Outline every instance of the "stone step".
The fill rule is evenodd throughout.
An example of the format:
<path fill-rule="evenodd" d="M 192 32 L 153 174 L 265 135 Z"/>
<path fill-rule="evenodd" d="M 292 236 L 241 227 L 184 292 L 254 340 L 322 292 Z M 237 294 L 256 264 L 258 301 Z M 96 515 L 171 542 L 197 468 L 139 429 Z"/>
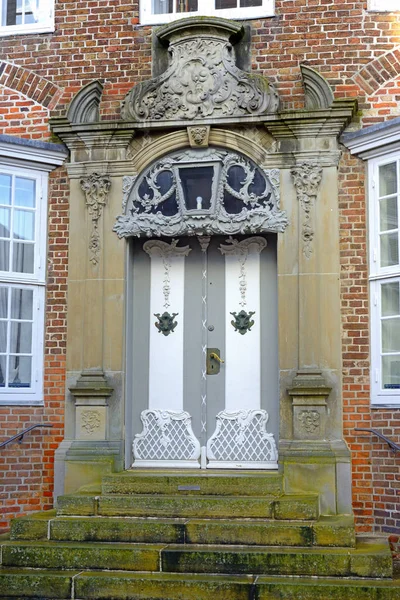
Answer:
<path fill-rule="evenodd" d="M 168 545 L 161 551 L 161 571 L 166 572 L 178 573 L 257 574 L 297 576 L 390 578 L 392 574 L 392 558 L 388 544 L 383 544 L 371 546 L 367 544 L 358 544 L 355 549 L 310 548 L 222 546 L 196 546 Z"/>
<path fill-rule="evenodd" d="M 48 541 L 44 542 L 13 542 L 4 542 L 1 547 L 2 551 L 2 566 L 7 567 L 24 567 L 46 569 L 114 569 L 134 571 L 160 571 L 160 552 L 166 545 L 148 544 L 96 543 L 64 543 Z"/>
<path fill-rule="evenodd" d="M 347 579 L 343 580 L 324 578 L 320 579 L 300 577 L 253 576 L 174 574 L 158 574 L 114 571 L 91 572 L 87 571 L 49 571 L 9 568 L 0 570 L 0 589 L 2 598 L 16 599 L 39 598 L 43 600 L 70 600 L 74 598 L 83 598 L 87 600 L 180 600 L 192 598 L 198 600 L 209 600 L 211 595 L 218 600 L 247 600 L 255 598 L 261 600 L 398 600 L 400 596 L 400 581 Z"/>
<path fill-rule="evenodd" d="M 149 519 L 138 517 L 56 517 L 52 510 L 50 516 L 47 512 L 12 520 L 10 536 L 12 540 L 39 540 L 115 542 L 125 542 L 207 544 L 227 544 L 279 546 L 318 546 L 351 547 L 355 546 L 354 519 L 348 516 L 333 518 L 321 518 L 317 521 L 279 521 L 263 519 Z"/>
<path fill-rule="evenodd" d="M 355 549 L 341 548 L 307 548 L 252 546 L 195 545 L 173 544 L 168 545 L 154 544 L 92 543 L 52 542 L 13 542 L 2 543 L 2 566 L 7 567 L 24 567 L 44 569 L 105 569 L 127 571 L 138 571 L 176 573 L 244 574 L 303 576 L 388 578 L 392 576 L 392 558 L 388 544 L 377 544 L 359 543 Z"/>
<path fill-rule="evenodd" d="M 158 472 L 154 470 L 144 471 L 136 470 L 105 476 L 102 481 L 102 493 L 106 495 L 115 494 L 119 495 L 128 494 L 199 495 L 238 496 L 278 496 L 282 494 L 282 475 L 276 471 L 271 473 L 252 471 L 229 472 L 223 471 L 166 471 Z"/>
<path fill-rule="evenodd" d="M 186 496 L 182 497 L 162 495 L 123 495 L 97 496 L 81 494 L 83 495 L 60 496 L 57 501 L 58 508 L 56 513 L 60 516 L 73 515 L 89 516 L 93 515 L 116 516 L 202 518 L 258 518 L 284 520 L 310 520 L 318 518 L 318 495 L 286 495 L 278 497 L 235 496 Z"/>

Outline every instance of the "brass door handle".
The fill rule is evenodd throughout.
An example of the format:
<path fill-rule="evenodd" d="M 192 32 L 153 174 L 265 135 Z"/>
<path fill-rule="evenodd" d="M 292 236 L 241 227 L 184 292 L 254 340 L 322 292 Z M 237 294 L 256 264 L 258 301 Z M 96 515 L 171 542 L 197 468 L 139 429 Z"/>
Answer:
<path fill-rule="evenodd" d="M 224 359 L 223 361 L 215 352 L 213 352 L 210 354 L 210 358 L 217 360 L 220 363 L 224 363 Z"/>

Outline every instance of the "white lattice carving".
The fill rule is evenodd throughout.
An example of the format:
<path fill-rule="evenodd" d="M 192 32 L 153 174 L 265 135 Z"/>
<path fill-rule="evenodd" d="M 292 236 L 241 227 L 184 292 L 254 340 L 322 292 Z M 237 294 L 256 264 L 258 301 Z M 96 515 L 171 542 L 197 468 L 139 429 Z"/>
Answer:
<path fill-rule="evenodd" d="M 190 414 L 185 411 L 176 412 L 172 411 L 154 409 L 141 412 L 141 418 L 143 425 L 143 431 L 135 436 L 133 444 L 134 466 L 157 466 L 157 462 L 161 466 L 178 466 L 194 468 L 199 467 L 200 445 L 192 430 Z"/>
<path fill-rule="evenodd" d="M 278 454 L 273 434 L 267 433 L 266 428 L 269 414 L 264 410 L 242 410 L 238 411 L 220 411 L 216 417 L 217 423 L 215 432 L 207 442 L 207 457 L 209 461 L 208 468 L 277 468 Z"/>

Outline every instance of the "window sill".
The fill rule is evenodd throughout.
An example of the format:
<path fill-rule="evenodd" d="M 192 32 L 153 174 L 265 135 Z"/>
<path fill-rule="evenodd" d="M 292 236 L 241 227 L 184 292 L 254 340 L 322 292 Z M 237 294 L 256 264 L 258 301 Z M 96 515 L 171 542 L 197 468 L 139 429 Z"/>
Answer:
<path fill-rule="evenodd" d="M 161 25 L 188 18 L 197 17 L 202 17 L 206 16 L 215 18 L 219 17 L 234 20 L 251 20 L 269 18 L 276 16 L 274 10 L 269 10 L 264 7 L 251 7 L 243 10 L 235 9 L 223 9 L 212 12 L 206 14 L 199 11 L 193 12 L 174 14 L 167 14 L 147 15 L 142 12 L 139 25 L 143 26 L 152 25 Z"/>
<path fill-rule="evenodd" d="M 43 399 L 39 400 L 34 400 L 28 399 L 24 400 L 18 399 L 13 400 L 9 399 L 0 399 L 0 406 L 44 406 L 44 401 Z"/>
<path fill-rule="evenodd" d="M 49 33 L 53 33 L 55 29 L 53 24 L 49 25 L 25 26 L 12 26 L 0 27 L 0 37 L 34 34 Z"/>

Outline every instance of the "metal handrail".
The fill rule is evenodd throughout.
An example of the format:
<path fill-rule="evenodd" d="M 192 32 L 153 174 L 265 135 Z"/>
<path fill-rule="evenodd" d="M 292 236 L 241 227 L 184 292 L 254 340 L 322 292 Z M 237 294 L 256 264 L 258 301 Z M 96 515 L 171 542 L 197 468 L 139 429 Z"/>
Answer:
<path fill-rule="evenodd" d="M 393 452 L 395 454 L 400 451 L 400 446 L 375 429 L 365 428 L 355 428 L 355 431 L 361 431 L 370 432 L 372 433 L 381 439 L 388 444 L 388 445 Z"/>
<path fill-rule="evenodd" d="M 4 442 L 0 443 L 0 448 L 4 447 L 15 440 L 17 440 L 21 445 L 24 435 L 26 434 L 34 429 L 44 427 L 48 427 L 52 428 L 54 424 L 44 423 L 40 423 L 31 426 L 22 431 L 6 440 Z"/>

